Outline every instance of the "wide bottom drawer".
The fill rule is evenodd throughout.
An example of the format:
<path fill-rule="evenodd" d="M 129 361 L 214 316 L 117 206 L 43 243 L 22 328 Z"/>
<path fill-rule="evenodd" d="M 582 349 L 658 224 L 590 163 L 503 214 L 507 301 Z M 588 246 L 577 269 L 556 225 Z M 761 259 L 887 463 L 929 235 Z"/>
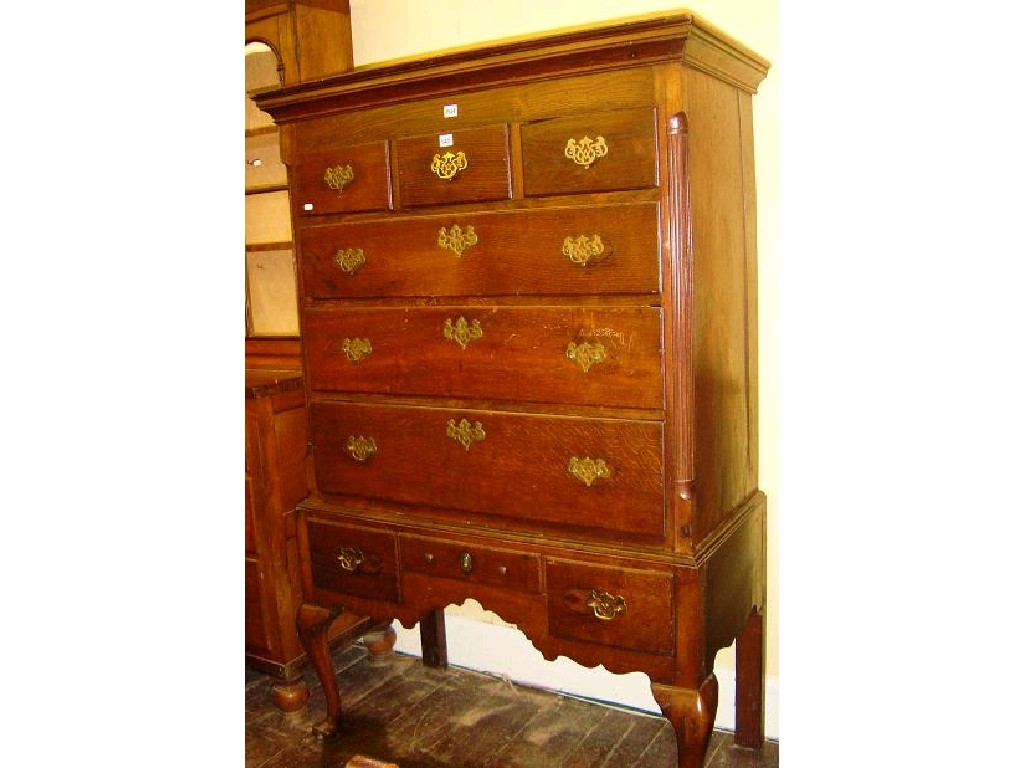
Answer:
<path fill-rule="evenodd" d="M 578 533 L 596 529 L 655 539 L 664 537 L 663 486 L 663 428 L 661 422 L 550 416 L 436 408 L 315 402 L 311 405 L 317 484 L 321 493 L 349 495 L 449 510 L 461 510 L 518 521 L 526 528 L 535 523 L 555 524 Z"/>

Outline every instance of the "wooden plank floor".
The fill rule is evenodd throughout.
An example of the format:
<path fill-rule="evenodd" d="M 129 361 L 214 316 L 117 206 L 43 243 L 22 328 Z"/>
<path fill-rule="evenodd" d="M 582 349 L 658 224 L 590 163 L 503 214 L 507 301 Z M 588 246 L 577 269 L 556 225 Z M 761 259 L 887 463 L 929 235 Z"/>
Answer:
<path fill-rule="evenodd" d="M 245 766 L 251 768 L 342 768 L 355 754 L 393 762 L 405 768 L 674 768 L 676 751 L 673 731 L 665 718 L 512 684 L 505 680 L 454 667 L 441 671 L 424 666 L 419 658 L 397 654 L 385 666 L 371 666 L 366 650 L 359 644 L 333 653 L 345 718 L 345 731 L 340 738 L 324 742 L 312 735 L 312 726 L 324 718 L 326 710 L 323 693 L 310 668 L 304 673 L 312 692 L 305 710 L 290 714 L 281 713 L 268 701 L 272 679 L 254 671 L 246 671 Z M 768 742 L 760 753 L 733 746 L 731 733 L 714 732 L 705 768 L 778 768 L 778 742 Z"/>

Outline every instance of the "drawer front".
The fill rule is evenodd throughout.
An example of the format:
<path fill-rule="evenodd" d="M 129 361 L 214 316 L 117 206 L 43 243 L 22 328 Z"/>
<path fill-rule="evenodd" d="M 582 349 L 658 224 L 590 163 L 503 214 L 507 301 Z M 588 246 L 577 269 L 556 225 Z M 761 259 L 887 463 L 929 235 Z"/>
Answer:
<path fill-rule="evenodd" d="M 294 200 L 299 216 L 306 216 L 387 209 L 391 202 L 387 143 L 382 141 L 303 155 L 297 159 L 292 184 Z"/>
<path fill-rule="evenodd" d="M 519 401 L 655 408 L 663 407 L 661 367 L 661 309 L 652 307 L 626 308 L 449 307 L 445 308 L 310 309 L 306 316 L 305 336 L 311 387 L 316 390 L 485 398 Z"/>
<path fill-rule="evenodd" d="M 421 296 L 586 295 L 609 293 L 657 294 L 660 288 L 659 231 L 658 206 L 656 202 L 529 211 L 481 212 L 346 224 L 306 230 L 300 234 L 305 293 L 314 298 Z"/>
<path fill-rule="evenodd" d="M 453 409 L 316 402 L 311 405 L 318 487 L 322 492 L 352 495 L 451 510 L 462 510 L 514 520 L 529 527 L 531 523 L 556 524 L 585 533 L 592 529 L 663 539 L 663 439 L 661 422 L 546 416 Z"/>
<path fill-rule="evenodd" d="M 531 196 L 621 190 L 656 187 L 658 183 L 656 125 L 656 112 L 652 107 L 552 119 L 523 124 L 522 140 L 524 195 Z"/>
<path fill-rule="evenodd" d="M 522 592 L 539 593 L 540 562 L 538 556 L 506 550 L 496 550 L 474 545 L 466 545 L 415 536 L 402 536 L 401 543 L 402 573 L 415 572 L 437 577 L 482 584 Z"/>
<path fill-rule="evenodd" d="M 563 638 L 665 655 L 672 655 L 674 634 L 672 575 L 664 572 L 627 570 L 562 561 L 548 561 L 546 565 L 549 633 Z"/>
<path fill-rule="evenodd" d="M 309 519 L 307 527 L 313 582 L 316 587 L 340 593 L 394 602 L 398 600 L 398 576 L 395 537 L 390 533 Z"/>
<path fill-rule="evenodd" d="M 507 125 L 498 125 L 457 131 L 450 133 L 400 138 L 395 141 L 395 150 L 400 204 L 403 208 L 439 204 L 507 199 L 511 197 Z"/>

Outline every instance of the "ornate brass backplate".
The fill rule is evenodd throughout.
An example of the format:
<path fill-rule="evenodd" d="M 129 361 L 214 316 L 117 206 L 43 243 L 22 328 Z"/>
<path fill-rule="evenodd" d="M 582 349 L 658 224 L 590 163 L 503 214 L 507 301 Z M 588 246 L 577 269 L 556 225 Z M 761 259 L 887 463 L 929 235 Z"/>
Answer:
<path fill-rule="evenodd" d="M 354 274 L 360 267 L 366 263 L 366 259 L 363 251 L 360 247 L 353 249 L 342 249 L 337 251 L 334 261 L 339 268 L 348 275 Z"/>
<path fill-rule="evenodd" d="M 593 257 L 604 253 L 605 247 L 600 235 L 596 234 L 591 237 L 580 235 L 576 237 L 568 236 L 564 239 L 562 251 L 573 263 L 585 266 Z"/>
<path fill-rule="evenodd" d="M 577 344 L 570 342 L 566 349 L 566 355 L 567 359 L 575 361 L 586 374 L 592 365 L 607 361 L 607 353 L 602 343 L 598 342 L 591 344 L 588 342 Z"/>
<path fill-rule="evenodd" d="M 435 154 L 431 163 L 431 171 L 440 178 L 444 180 L 450 180 L 458 173 L 468 167 L 468 160 L 465 154 L 461 150 L 455 154 L 446 151 L 443 155 Z"/>
<path fill-rule="evenodd" d="M 580 141 L 570 137 L 564 151 L 565 156 L 584 168 L 589 168 L 596 160 L 606 156 L 610 152 L 603 136 L 599 136 L 593 141 L 589 136 L 584 136 Z"/>
<path fill-rule="evenodd" d="M 626 611 L 626 603 L 624 597 L 611 594 L 594 589 L 591 590 L 586 604 L 593 609 L 594 616 L 599 619 L 604 621 L 608 621 L 613 619 Z"/>
<path fill-rule="evenodd" d="M 323 179 L 326 185 L 331 189 L 341 194 L 346 186 L 354 180 L 354 171 L 351 165 L 330 167 L 325 170 Z"/>
<path fill-rule="evenodd" d="M 361 436 L 353 436 L 348 436 L 347 449 L 353 459 L 359 462 L 364 462 L 377 451 L 376 443 L 372 437 L 368 438 Z"/>
<path fill-rule="evenodd" d="M 479 320 L 473 320 L 470 324 L 465 317 L 460 316 L 454 323 L 451 318 L 446 318 L 443 333 L 445 339 L 452 340 L 459 344 L 464 351 L 470 341 L 481 338 L 483 333 Z"/>
<path fill-rule="evenodd" d="M 451 227 L 450 231 L 442 226 L 439 231 L 437 242 L 439 247 L 452 251 L 456 256 L 461 257 L 464 251 L 478 243 L 478 238 L 472 225 L 468 225 L 464 231 L 457 223 Z"/>
<path fill-rule="evenodd" d="M 353 362 L 358 362 L 373 352 L 372 345 L 369 339 L 353 338 L 345 338 L 342 345 L 342 348 L 349 360 Z"/>
<path fill-rule="evenodd" d="M 568 462 L 568 470 L 569 474 L 582 482 L 589 487 L 599 478 L 609 478 L 611 475 L 611 470 L 603 459 L 593 459 L 589 457 L 580 458 L 573 455 Z"/>
<path fill-rule="evenodd" d="M 473 442 L 485 440 L 486 434 L 481 423 L 478 421 L 471 425 L 466 419 L 462 419 L 457 425 L 453 418 L 447 422 L 446 432 L 447 436 L 454 439 L 459 442 L 468 452 Z"/>
<path fill-rule="evenodd" d="M 356 549 L 346 547 L 341 549 L 337 557 L 343 569 L 350 572 L 356 571 L 362 563 L 364 559 L 363 553 Z"/>

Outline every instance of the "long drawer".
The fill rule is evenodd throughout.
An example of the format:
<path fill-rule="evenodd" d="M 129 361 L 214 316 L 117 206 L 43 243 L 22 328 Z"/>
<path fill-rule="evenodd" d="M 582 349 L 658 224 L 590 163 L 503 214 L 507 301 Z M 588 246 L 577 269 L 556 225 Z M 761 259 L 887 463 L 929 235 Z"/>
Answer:
<path fill-rule="evenodd" d="M 625 308 L 535 307 L 472 307 L 336 309 L 311 309 L 306 313 L 305 337 L 311 386 L 314 390 L 487 398 L 520 401 L 655 408 L 663 407 L 661 376 L 661 309 L 653 307 Z"/>
<path fill-rule="evenodd" d="M 306 295 L 313 298 L 531 295 L 656 294 L 660 289 L 658 204 L 642 203 L 554 209 L 489 212 L 476 211 L 439 216 L 380 219 L 304 229 L 300 232 L 302 270 Z"/>
<path fill-rule="evenodd" d="M 327 402 L 311 403 L 317 486 L 321 493 L 349 495 L 441 509 L 462 510 L 519 522 L 526 530 L 537 524 L 557 524 L 584 532 L 594 529 L 651 538 L 664 536 L 663 489 L 663 426 L 657 421 L 580 418 L 469 410 Z"/>

